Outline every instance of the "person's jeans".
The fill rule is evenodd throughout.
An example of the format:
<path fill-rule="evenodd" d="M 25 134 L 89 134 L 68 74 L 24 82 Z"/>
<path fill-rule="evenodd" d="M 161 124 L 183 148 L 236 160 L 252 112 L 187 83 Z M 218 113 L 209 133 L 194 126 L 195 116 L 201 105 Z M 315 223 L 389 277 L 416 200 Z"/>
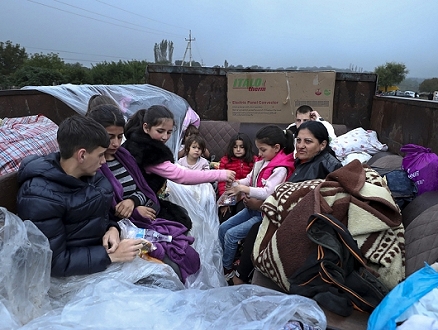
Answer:
<path fill-rule="evenodd" d="M 223 267 L 226 269 L 231 269 L 238 245 L 239 240 L 244 239 L 254 224 L 262 220 L 262 216 L 260 211 L 252 210 L 246 208 L 241 211 L 220 225 L 219 230 L 219 238 L 223 251 Z"/>

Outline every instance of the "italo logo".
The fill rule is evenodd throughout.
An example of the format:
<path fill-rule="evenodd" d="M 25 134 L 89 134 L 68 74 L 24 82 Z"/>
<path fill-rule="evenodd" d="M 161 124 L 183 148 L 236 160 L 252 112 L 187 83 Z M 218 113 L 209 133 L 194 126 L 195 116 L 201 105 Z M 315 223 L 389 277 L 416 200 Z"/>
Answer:
<path fill-rule="evenodd" d="M 262 80 L 261 78 L 254 79 L 250 78 L 244 79 L 246 78 L 236 78 L 234 81 L 233 85 L 233 89 L 246 89 L 249 91 L 266 91 L 266 86 L 265 88 L 266 80 Z"/>

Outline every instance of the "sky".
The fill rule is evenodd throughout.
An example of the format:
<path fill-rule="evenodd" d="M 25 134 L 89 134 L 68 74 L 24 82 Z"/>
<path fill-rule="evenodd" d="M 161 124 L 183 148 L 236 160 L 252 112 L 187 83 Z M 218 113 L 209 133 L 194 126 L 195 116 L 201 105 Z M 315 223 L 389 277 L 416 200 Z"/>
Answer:
<path fill-rule="evenodd" d="M 352 67 L 358 71 L 374 71 L 375 67 L 390 62 L 404 63 L 409 71 L 407 78 L 429 78 L 438 77 L 438 1 L 400 0 L 351 0 L 269 0 L 148 0 L 0 0 L 0 41 L 10 41 L 25 48 L 28 54 L 39 53 L 56 53 L 67 63 L 80 63 L 89 67 L 100 62 L 139 60 L 154 62 L 154 45 L 164 39 L 174 42 L 173 60 L 189 60 L 190 52 L 192 59 L 208 67 L 223 66 L 226 59 L 229 65 L 249 67 L 255 65 L 272 69 L 292 67 L 320 67 L 327 66 L 346 69 Z M 190 31 L 192 40 L 188 50 Z"/>

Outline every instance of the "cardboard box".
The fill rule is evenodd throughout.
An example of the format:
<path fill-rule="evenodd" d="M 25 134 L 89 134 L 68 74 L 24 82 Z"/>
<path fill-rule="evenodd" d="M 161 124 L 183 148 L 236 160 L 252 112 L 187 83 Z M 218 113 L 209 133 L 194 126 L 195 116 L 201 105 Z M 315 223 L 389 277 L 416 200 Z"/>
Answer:
<path fill-rule="evenodd" d="M 333 100 L 336 75 L 335 71 L 306 72 L 302 71 L 290 71 L 286 72 L 261 72 L 253 73 L 231 72 L 227 73 L 228 89 L 228 107 L 227 112 L 229 121 L 263 123 L 291 123 L 295 121 L 295 112 L 298 107 L 305 104 L 309 105 L 325 119 L 331 122 L 333 110 Z"/>

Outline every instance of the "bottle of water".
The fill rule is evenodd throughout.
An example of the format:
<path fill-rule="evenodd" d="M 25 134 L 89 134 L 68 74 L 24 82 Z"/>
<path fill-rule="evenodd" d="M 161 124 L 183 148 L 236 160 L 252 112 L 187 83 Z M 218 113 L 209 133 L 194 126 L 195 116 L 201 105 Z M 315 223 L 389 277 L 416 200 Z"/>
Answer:
<path fill-rule="evenodd" d="M 136 235 L 136 238 L 142 238 L 150 242 L 158 242 L 162 241 L 167 242 L 171 242 L 172 240 L 172 236 L 170 235 L 164 235 L 157 232 L 153 230 L 148 229 L 144 229 L 138 228 L 138 231 Z"/>

